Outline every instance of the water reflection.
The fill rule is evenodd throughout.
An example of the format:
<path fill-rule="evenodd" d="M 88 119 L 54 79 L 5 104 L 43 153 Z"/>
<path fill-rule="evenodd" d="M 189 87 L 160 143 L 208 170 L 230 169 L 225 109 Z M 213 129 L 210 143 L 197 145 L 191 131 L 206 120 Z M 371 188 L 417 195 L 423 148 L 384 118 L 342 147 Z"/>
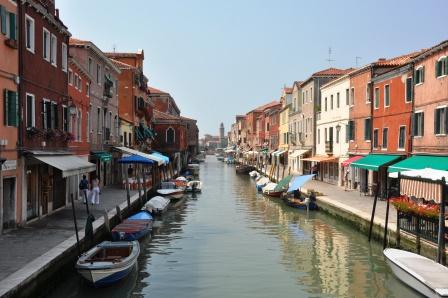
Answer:
<path fill-rule="evenodd" d="M 106 289 L 90 289 L 73 273 L 61 287 L 54 292 L 53 297 L 246 297 L 418 297 L 414 292 L 399 282 L 391 273 L 384 261 L 380 244 L 373 243 L 369 245 L 365 236 L 354 231 L 351 227 L 321 213 L 294 209 L 286 206 L 277 199 L 264 197 L 256 192 L 254 183 L 249 177 L 235 175 L 234 168 L 209 158 L 201 167 L 201 178 L 204 182 L 202 193 L 188 199 L 185 203 L 156 222 L 152 239 L 146 239 L 143 243 L 137 271 L 122 284 Z"/>

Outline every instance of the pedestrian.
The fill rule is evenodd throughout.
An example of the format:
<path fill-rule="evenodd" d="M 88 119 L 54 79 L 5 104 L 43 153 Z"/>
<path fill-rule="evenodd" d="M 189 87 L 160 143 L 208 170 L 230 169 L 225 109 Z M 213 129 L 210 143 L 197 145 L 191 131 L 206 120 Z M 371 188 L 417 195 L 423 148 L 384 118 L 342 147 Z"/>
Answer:
<path fill-rule="evenodd" d="M 82 179 L 79 184 L 80 195 L 82 196 L 82 201 L 83 199 L 84 203 L 87 203 L 87 199 L 89 194 L 89 183 L 86 177 L 86 175 L 83 175 Z"/>
<path fill-rule="evenodd" d="M 318 167 L 316 163 L 314 166 L 313 164 L 312 170 L 312 174 L 314 174 L 314 175 L 313 179 L 316 180 L 317 180 L 318 172 Z"/>
<path fill-rule="evenodd" d="M 92 181 L 92 187 L 91 204 L 94 205 L 99 205 L 100 197 L 100 182 L 98 178 L 96 176 Z"/>
<path fill-rule="evenodd" d="M 345 182 L 344 180 L 345 191 L 347 191 L 348 187 L 349 176 L 350 172 L 350 167 L 346 167 L 348 168 L 346 169 L 344 178 Z"/>

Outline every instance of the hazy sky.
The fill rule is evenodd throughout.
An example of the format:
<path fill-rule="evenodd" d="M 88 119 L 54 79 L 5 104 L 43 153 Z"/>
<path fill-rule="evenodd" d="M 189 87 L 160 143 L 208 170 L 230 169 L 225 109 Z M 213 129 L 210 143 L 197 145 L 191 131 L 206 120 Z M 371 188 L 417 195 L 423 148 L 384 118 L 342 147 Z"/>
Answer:
<path fill-rule="evenodd" d="M 141 48 L 145 50 L 145 72 L 152 86 L 171 93 L 184 115 L 198 120 L 201 136 L 205 133 L 218 134 L 219 122 L 224 122 L 227 131 L 236 114 L 244 113 L 257 106 L 278 98 L 284 85 L 290 86 L 294 80 L 305 80 L 311 73 L 328 67 L 328 47 L 332 46 L 332 66 L 342 68 L 355 67 L 355 56 L 360 56 L 359 65 L 366 64 L 380 57 L 391 57 L 422 48 L 429 47 L 448 38 L 447 12 L 448 0 L 383 0 L 369 1 L 353 0 L 349 1 L 237 0 L 176 0 L 149 1 L 145 0 L 56 0 L 62 19 L 74 37 L 92 41 L 104 51 L 111 51 L 114 45 L 117 51 L 135 51 Z"/>

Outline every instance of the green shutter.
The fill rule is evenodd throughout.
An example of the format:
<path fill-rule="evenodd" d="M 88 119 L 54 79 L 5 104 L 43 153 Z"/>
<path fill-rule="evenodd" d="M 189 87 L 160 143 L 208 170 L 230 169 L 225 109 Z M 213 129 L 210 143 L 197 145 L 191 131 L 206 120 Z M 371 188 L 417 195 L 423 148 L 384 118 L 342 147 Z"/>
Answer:
<path fill-rule="evenodd" d="M 7 126 L 8 124 L 8 90 L 6 89 L 5 88 L 3 92 L 4 108 L 4 125 Z"/>
<path fill-rule="evenodd" d="M 5 7 L 4 7 L 0 5 L 0 11 L 1 27 L 1 31 L 3 34 L 7 34 L 7 26 L 6 11 Z"/>
<path fill-rule="evenodd" d="M 421 82 L 423 83 L 425 80 L 425 66 L 423 66 L 421 70 Z"/>
<path fill-rule="evenodd" d="M 410 136 L 412 137 L 416 135 L 416 130 L 417 126 L 415 122 L 416 122 L 417 117 L 415 117 L 415 114 L 411 114 L 411 120 L 410 125 L 411 123 L 410 132 Z"/>
<path fill-rule="evenodd" d="M 421 136 L 424 136 L 424 122 L 425 124 L 424 117 L 424 112 L 422 112 L 421 115 L 421 129 L 422 127 L 421 132 Z"/>
<path fill-rule="evenodd" d="M 18 122 L 18 106 L 17 93 L 15 92 L 6 90 L 5 95 L 6 95 L 5 99 L 7 103 L 6 109 L 7 113 L 6 121 L 6 125 L 11 126 L 17 126 Z"/>
<path fill-rule="evenodd" d="M 435 75 L 436 79 L 440 74 L 441 68 L 441 63 L 440 61 L 436 61 L 435 66 Z"/>
<path fill-rule="evenodd" d="M 445 75 L 448 75 L 448 57 L 446 57 L 445 60 Z"/>
<path fill-rule="evenodd" d="M 16 40 L 17 38 L 16 18 L 16 15 L 13 13 L 9 13 L 10 33 L 10 39 L 12 40 Z"/>
<path fill-rule="evenodd" d="M 438 118 L 437 120 L 438 116 L 437 118 L 438 114 L 437 111 L 439 110 L 435 109 L 434 112 L 434 134 L 438 134 L 438 128 L 437 130 L 438 122 Z"/>

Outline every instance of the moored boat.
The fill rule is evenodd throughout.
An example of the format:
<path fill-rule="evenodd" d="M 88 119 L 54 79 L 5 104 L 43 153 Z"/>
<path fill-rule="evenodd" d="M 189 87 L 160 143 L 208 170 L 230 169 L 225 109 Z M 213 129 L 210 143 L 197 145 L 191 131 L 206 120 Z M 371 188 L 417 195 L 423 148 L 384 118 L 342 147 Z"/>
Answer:
<path fill-rule="evenodd" d="M 249 172 L 249 176 L 252 178 L 256 178 L 260 175 L 256 170 L 252 170 L 254 171 Z"/>
<path fill-rule="evenodd" d="M 258 191 L 262 191 L 262 188 L 267 185 L 270 181 L 269 178 L 265 177 L 262 177 L 256 181 L 256 188 Z"/>
<path fill-rule="evenodd" d="M 309 210 L 318 210 L 318 207 L 316 203 L 309 201 L 309 198 L 305 198 L 305 200 L 301 201 L 300 199 L 294 198 L 289 198 L 285 197 L 284 200 L 285 204 L 291 207 L 299 209 L 302 209 L 306 210 L 307 208 L 307 203 L 309 206 Z"/>
<path fill-rule="evenodd" d="M 429 259 L 420 255 L 402 250 L 397 249 L 387 248 L 383 252 L 389 266 L 398 279 L 426 297 L 448 297 L 448 268 Z"/>
<path fill-rule="evenodd" d="M 151 231 L 153 222 L 153 218 L 148 211 L 143 210 L 129 217 L 121 223 L 114 227 L 111 232 L 113 241 L 131 241 L 138 240 L 146 235 Z"/>
<path fill-rule="evenodd" d="M 235 167 L 236 173 L 241 174 L 247 174 L 252 171 L 256 169 L 255 168 L 254 166 L 246 165 L 238 165 Z"/>
<path fill-rule="evenodd" d="M 152 213 L 153 214 L 161 214 L 166 211 L 170 202 L 170 199 L 160 196 L 156 196 L 152 198 L 143 206 L 142 210 L 146 210 Z"/>
<path fill-rule="evenodd" d="M 129 274 L 135 265 L 140 252 L 140 247 L 138 241 L 124 241 L 116 242 L 104 241 L 80 256 L 75 266 L 79 274 L 95 286 L 106 286 L 115 283 L 124 278 Z"/>
<path fill-rule="evenodd" d="M 174 189 L 161 189 L 157 190 L 158 194 L 159 194 L 163 196 L 168 196 L 173 195 L 182 194 L 184 193 L 184 189 L 176 188 Z"/>
<path fill-rule="evenodd" d="M 191 192 L 190 193 L 194 192 L 198 193 L 202 191 L 202 182 L 198 180 L 188 181 L 185 191 L 187 192 Z"/>
<path fill-rule="evenodd" d="M 262 189 L 263 194 L 268 196 L 275 197 L 279 197 L 282 195 L 283 191 L 284 190 L 280 191 L 275 190 L 277 186 L 277 183 L 269 182 L 271 183 L 267 183 Z"/>

